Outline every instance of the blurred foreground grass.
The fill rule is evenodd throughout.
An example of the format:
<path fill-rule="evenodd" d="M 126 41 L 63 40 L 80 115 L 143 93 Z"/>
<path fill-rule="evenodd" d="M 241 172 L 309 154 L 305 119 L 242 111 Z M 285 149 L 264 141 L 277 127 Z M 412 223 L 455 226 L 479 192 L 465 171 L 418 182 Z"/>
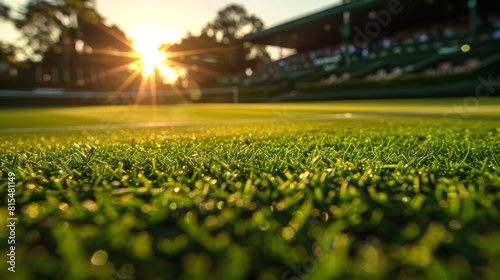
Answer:
<path fill-rule="evenodd" d="M 487 117 L 460 117 L 460 122 L 449 122 L 441 117 L 372 117 L 323 121 L 281 121 L 235 126 L 225 125 L 96 131 L 18 134 L 0 134 L 0 163 L 4 179 L 9 171 L 15 173 L 17 184 L 16 273 L 7 272 L 7 227 L 0 228 L 0 279 L 199 279 L 369 279 L 500 279 L 500 119 L 494 114 Z M 0 219 L 7 219 L 7 181 L 1 180 Z"/>

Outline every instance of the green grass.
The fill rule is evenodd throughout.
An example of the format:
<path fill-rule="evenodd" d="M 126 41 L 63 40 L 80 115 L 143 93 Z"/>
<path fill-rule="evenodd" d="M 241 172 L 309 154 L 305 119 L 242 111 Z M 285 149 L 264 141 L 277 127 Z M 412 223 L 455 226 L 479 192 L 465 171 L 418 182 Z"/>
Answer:
<path fill-rule="evenodd" d="M 500 120 L 497 111 L 487 114 L 481 109 L 469 115 L 456 114 L 451 121 L 438 114 L 423 116 L 370 117 L 319 121 L 285 121 L 279 118 L 274 121 L 253 124 L 170 127 L 165 128 L 14 134 L 0 134 L 0 163 L 4 179 L 9 171 L 15 173 L 17 183 L 16 274 L 7 271 L 7 228 L 1 227 L 0 264 L 2 279 L 130 279 L 132 275 L 139 279 L 290 279 L 294 276 L 310 279 L 500 279 Z M 270 105 L 189 105 L 200 119 L 208 111 L 214 112 L 212 119 L 275 115 Z M 325 112 L 343 111 L 370 105 L 365 101 L 359 103 L 285 104 L 288 114 L 318 114 L 317 108 L 324 108 Z M 79 112 L 99 111 L 89 117 L 98 119 L 109 113 L 93 108 L 52 109 L 48 115 L 54 116 L 65 110 L 77 119 L 88 115 Z M 7 219 L 7 181 L 2 179 L 0 187 L 0 219 Z M 418 104 L 390 101 L 395 103 L 392 111 L 429 108 L 429 101 Z M 377 102 L 372 111 L 387 111 L 385 106 Z M 443 103 L 430 108 L 450 108 L 450 100 Z M 247 113 L 243 108 L 256 110 Z"/>
<path fill-rule="evenodd" d="M 121 106 L 67 107 L 25 108 L 4 108 L 0 110 L 0 128 L 39 127 L 82 125 L 116 124 L 176 121 L 225 120 L 230 119 L 299 116 L 351 112 L 408 112 L 419 111 L 437 113 L 440 117 L 445 112 L 455 113 L 462 117 L 471 114 L 484 114 L 490 116 L 500 116 L 500 98 L 469 100 L 456 98 L 448 99 L 422 99 L 337 101 L 302 103 L 252 104 L 185 104 L 165 105 L 156 107 L 152 106 L 129 105 Z"/>

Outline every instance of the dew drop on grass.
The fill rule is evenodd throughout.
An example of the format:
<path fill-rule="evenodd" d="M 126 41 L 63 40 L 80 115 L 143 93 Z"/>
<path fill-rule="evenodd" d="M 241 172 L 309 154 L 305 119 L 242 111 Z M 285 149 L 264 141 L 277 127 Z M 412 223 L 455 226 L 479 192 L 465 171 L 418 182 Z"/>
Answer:
<path fill-rule="evenodd" d="M 460 221 L 455 219 L 449 222 L 449 227 L 454 230 L 458 230 L 462 228 L 462 225 Z"/>
<path fill-rule="evenodd" d="M 170 209 L 172 210 L 176 210 L 177 208 L 177 203 L 176 202 L 172 202 L 169 206 Z"/>
<path fill-rule="evenodd" d="M 283 238 L 284 238 L 289 241 L 293 239 L 295 235 L 295 233 L 293 229 L 294 228 L 292 228 L 288 226 L 283 229 L 282 234 Z"/>
<path fill-rule="evenodd" d="M 276 209 L 279 211 L 283 211 L 285 207 L 285 205 L 281 202 L 276 205 Z"/>
<path fill-rule="evenodd" d="M 222 209 L 224 206 L 224 202 L 223 201 L 219 201 L 217 204 L 217 209 L 222 210 Z"/>
<path fill-rule="evenodd" d="M 67 203 L 63 202 L 59 205 L 59 206 L 58 208 L 62 211 L 67 211 L 69 209 L 69 205 Z"/>
<path fill-rule="evenodd" d="M 269 222 L 265 221 L 263 221 L 259 223 L 259 229 L 263 231 L 264 231 L 268 230 L 270 226 Z"/>
<path fill-rule="evenodd" d="M 23 207 L 23 212 L 27 214 L 30 218 L 34 219 L 34 218 L 38 217 L 39 213 L 39 207 L 38 203 L 33 202 L 27 206 Z"/>
<path fill-rule="evenodd" d="M 98 250 L 93 254 L 91 258 L 91 262 L 93 265 L 100 266 L 106 264 L 108 260 L 108 256 L 107 252 L 102 250 Z"/>
<path fill-rule="evenodd" d="M 89 211 L 90 212 L 94 212 L 98 210 L 98 205 L 92 200 L 87 200 L 83 202 L 83 207 Z"/>

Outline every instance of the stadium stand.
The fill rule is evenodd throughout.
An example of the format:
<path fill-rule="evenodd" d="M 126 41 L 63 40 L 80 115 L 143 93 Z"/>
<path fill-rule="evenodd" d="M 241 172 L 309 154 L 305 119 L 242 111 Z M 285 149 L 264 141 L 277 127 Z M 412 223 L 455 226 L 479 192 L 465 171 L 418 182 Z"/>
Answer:
<path fill-rule="evenodd" d="M 385 82 L 390 90 L 391 85 L 390 81 L 398 81 L 392 84 L 404 85 L 398 80 L 418 79 L 424 86 L 430 81 L 443 86 L 450 80 L 449 76 L 460 75 L 473 83 L 479 74 L 499 74 L 500 22 L 500 14 L 499 3 L 485 0 L 474 1 L 466 0 L 453 1 L 449 0 L 437 1 L 397 1 L 357 0 L 302 17 L 245 37 L 242 41 L 296 49 L 296 54 L 289 56 L 259 67 L 250 75 L 241 74 L 231 78 L 225 77 L 220 78 L 220 86 L 260 86 L 281 85 L 283 91 L 294 94 L 298 91 L 303 93 L 320 91 L 331 92 L 330 97 L 335 98 L 335 91 L 340 88 L 355 91 L 368 88 L 366 82 L 378 83 Z M 455 95 L 470 93 L 471 85 L 460 91 L 452 91 Z M 436 86 L 434 91 L 426 88 L 427 94 L 437 94 L 444 89 Z M 350 31 L 347 37 L 342 35 L 342 29 L 348 27 Z M 347 83 L 350 87 L 337 87 L 343 83 Z M 389 13 L 392 4 L 395 13 Z M 345 22 L 346 14 L 349 21 Z"/>

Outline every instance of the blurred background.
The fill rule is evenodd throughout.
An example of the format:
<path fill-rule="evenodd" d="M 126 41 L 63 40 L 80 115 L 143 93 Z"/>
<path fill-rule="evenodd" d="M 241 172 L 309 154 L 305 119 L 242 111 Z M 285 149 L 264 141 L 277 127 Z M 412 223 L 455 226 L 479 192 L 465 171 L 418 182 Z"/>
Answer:
<path fill-rule="evenodd" d="M 231 2 L 222 0 L 206 1 L 140 1 L 50 0 L 13 1 L 0 1 L 0 48 L 0 100 L 3 105 L 88 104 L 106 104 L 117 101 L 154 104 L 178 102 L 255 102 L 338 99 L 468 96 L 475 93 L 481 81 L 499 79 L 500 6 L 496 1 L 466 0 L 387 1 L 371 0 L 317 1 L 313 3 L 274 1 Z"/>

